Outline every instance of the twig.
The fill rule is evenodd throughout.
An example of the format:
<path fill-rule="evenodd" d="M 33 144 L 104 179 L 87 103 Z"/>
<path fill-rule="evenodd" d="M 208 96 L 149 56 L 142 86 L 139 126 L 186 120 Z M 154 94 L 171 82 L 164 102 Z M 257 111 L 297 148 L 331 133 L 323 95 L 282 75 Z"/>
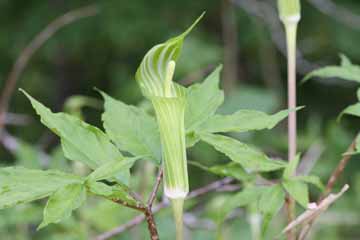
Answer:
<path fill-rule="evenodd" d="M 151 240 L 159 240 L 159 237 L 156 225 L 156 223 L 154 219 L 154 215 L 152 211 L 149 207 L 147 207 L 145 213 L 145 217 L 148 227 L 148 229 L 150 234 Z"/>
<path fill-rule="evenodd" d="M 332 190 L 337 180 L 339 179 L 343 172 L 346 166 L 350 159 L 351 159 L 352 155 L 347 153 L 349 153 L 354 152 L 356 148 L 356 137 L 348 148 L 346 153 L 343 156 L 343 157 L 333 172 L 327 183 L 327 185 L 324 193 L 320 200 L 321 200 L 329 194 Z"/>
<path fill-rule="evenodd" d="M 325 191 L 320 197 L 317 203 L 321 203 L 323 199 L 325 199 L 331 192 L 335 184 L 342 174 L 346 166 L 350 159 L 351 159 L 352 155 L 348 154 L 349 153 L 354 152 L 356 148 L 356 141 L 357 137 L 355 137 L 355 138 L 351 144 L 348 148 L 342 159 L 340 161 L 328 180 Z M 300 232 L 300 239 L 305 239 L 314 223 L 316 219 L 315 219 L 308 223 L 308 224 L 304 225 Z"/>
<path fill-rule="evenodd" d="M 159 172 L 156 179 L 156 182 L 152 191 L 148 200 L 147 205 L 148 208 L 151 209 L 155 199 L 160 185 L 163 177 L 163 167 L 160 167 Z"/>
<path fill-rule="evenodd" d="M 141 212 L 145 212 L 146 211 L 146 207 L 141 204 L 135 204 L 137 205 L 129 204 L 128 202 L 117 199 L 115 200 L 111 200 L 115 203 L 122 205 L 126 207 L 131 208 L 135 210 L 137 210 Z"/>
<path fill-rule="evenodd" d="M 136 200 L 136 205 L 131 204 L 125 201 L 119 200 L 117 199 L 112 201 L 114 202 L 129 208 L 139 211 L 143 213 L 143 219 L 145 219 L 147 223 L 150 236 L 151 240 L 159 240 L 159 237 L 153 213 L 151 209 L 151 207 L 147 206 L 144 205 L 141 200 L 137 196 L 137 194 L 129 190 L 128 189 L 128 193 Z"/>
<path fill-rule="evenodd" d="M 7 79 L 3 90 L 0 97 L 0 132 L 3 127 L 5 120 L 5 112 L 7 111 L 10 100 L 13 93 L 16 87 L 17 81 L 24 70 L 30 59 L 39 48 L 59 30 L 65 26 L 78 20 L 83 18 L 92 16 L 96 15 L 98 11 L 97 7 L 92 5 L 75 10 L 73 10 L 58 18 L 45 27 L 45 29 L 38 34 L 25 48 L 20 54 L 13 66 L 9 75 Z"/>
<path fill-rule="evenodd" d="M 128 222 L 122 225 L 102 234 L 94 238 L 96 240 L 105 240 L 115 236 L 142 223 L 145 219 L 145 215 L 139 215 L 134 218 Z M 187 199 L 191 199 L 194 198 L 199 197 L 210 192 L 222 190 L 220 189 L 222 188 L 228 184 L 229 184 L 234 180 L 231 178 L 224 178 L 224 179 L 217 181 L 203 187 L 197 189 L 189 193 Z M 154 214 L 158 212 L 162 209 L 167 207 L 170 205 L 169 201 L 165 200 L 155 206 L 152 212 Z"/>

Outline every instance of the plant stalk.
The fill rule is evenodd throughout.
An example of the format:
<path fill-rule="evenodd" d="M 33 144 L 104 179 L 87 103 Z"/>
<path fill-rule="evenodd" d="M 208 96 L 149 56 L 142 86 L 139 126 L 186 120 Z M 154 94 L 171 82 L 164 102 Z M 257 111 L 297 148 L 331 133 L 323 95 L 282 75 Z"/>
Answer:
<path fill-rule="evenodd" d="M 286 31 L 287 44 L 288 58 L 288 109 L 296 109 L 296 45 L 297 27 L 297 23 L 288 23 L 285 25 Z M 292 111 L 289 113 L 288 124 L 288 138 L 289 148 L 288 157 L 289 161 L 295 159 L 296 155 L 296 148 L 297 144 L 296 140 L 297 132 L 297 128 L 296 111 Z"/>
<path fill-rule="evenodd" d="M 156 223 L 154 219 L 153 213 L 152 213 L 151 209 L 147 208 L 146 208 L 145 212 L 144 210 L 145 217 L 148 227 L 149 232 L 150 234 L 151 240 L 159 240 L 159 236 L 157 230 Z"/>
<path fill-rule="evenodd" d="M 296 84 L 296 49 L 297 27 L 299 19 L 289 17 L 291 18 L 286 19 L 282 19 L 285 26 L 287 44 L 288 60 L 288 109 L 296 109 Z M 297 146 L 297 122 L 296 111 L 290 111 L 288 119 L 288 160 L 291 161 L 296 158 Z M 295 202 L 292 197 L 288 196 L 287 201 L 287 209 L 288 221 L 291 222 L 295 219 Z M 288 240 L 295 240 L 295 233 L 293 230 L 288 232 Z"/>
<path fill-rule="evenodd" d="M 175 218 L 176 230 L 176 240 L 181 240 L 185 239 L 183 237 L 184 228 L 183 230 L 183 210 L 184 200 L 183 198 L 180 198 L 176 199 L 171 199 L 174 217 Z"/>

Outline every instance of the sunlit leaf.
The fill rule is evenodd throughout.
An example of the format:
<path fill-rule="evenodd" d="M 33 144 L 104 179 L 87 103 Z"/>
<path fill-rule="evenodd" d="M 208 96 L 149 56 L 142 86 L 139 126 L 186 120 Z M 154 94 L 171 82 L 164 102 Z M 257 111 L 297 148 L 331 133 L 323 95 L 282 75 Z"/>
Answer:
<path fill-rule="evenodd" d="M 292 179 L 304 182 L 310 184 L 314 185 L 315 186 L 322 191 L 326 190 L 325 189 L 325 187 L 321 181 L 320 177 L 310 175 L 312 176 L 294 176 Z"/>
<path fill-rule="evenodd" d="M 151 159 L 159 163 L 161 159 L 161 150 L 159 130 L 154 117 L 149 115 L 141 109 L 134 106 L 131 106 L 116 100 L 104 93 L 100 91 L 105 101 L 105 111 L 102 116 L 102 118 L 107 135 L 111 138 L 122 151 L 126 151 L 135 156 L 145 155 L 149 155 Z"/>
<path fill-rule="evenodd" d="M 25 95 L 29 98 L 33 107 L 41 118 L 41 122 L 61 138 L 61 141 L 65 156 L 71 160 L 83 162 L 93 169 L 94 169 L 103 164 L 110 162 L 123 160 L 123 157 L 119 151 L 111 142 L 108 136 L 104 134 L 101 130 L 82 121 L 78 118 L 64 113 L 53 113 L 47 108 L 39 102 L 23 91 Z"/>
<path fill-rule="evenodd" d="M 213 146 L 218 151 L 223 153 L 229 157 L 233 161 L 240 164 L 244 167 L 246 171 L 271 171 L 281 169 L 285 167 L 286 163 L 282 161 L 274 160 L 267 157 L 264 153 L 259 150 L 242 143 L 235 139 L 225 136 L 213 134 L 201 134 L 200 136 L 202 140 Z"/>
<path fill-rule="evenodd" d="M 190 87 L 187 92 L 187 102 L 185 116 L 185 121 L 186 131 L 189 132 L 193 131 L 201 124 L 205 122 L 209 118 L 214 115 L 219 106 L 223 103 L 224 99 L 224 95 L 223 91 L 219 89 L 220 73 L 223 66 L 220 66 L 212 72 L 201 84 L 195 84 Z"/>
<path fill-rule="evenodd" d="M 197 131 L 202 132 L 216 133 L 219 132 L 244 132 L 254 130 L 271 129 L 288 116 L 289 110 L 284 110 L 277 113 L 273 115 L 269 115 L 265 113 L 259 111 L 249 110 L 241 110 L 231 115 L 216 115 L 212 116 L 209 120 L 202 124 Z"/>
<path fill-rule="evenodd" d="M 51 223 L 57 223 L 64 219 L 69 217 L 71 215 L 72 211 L 78 208 L 85 202 L 86 198 L 86 187 L 82 184 L 71 184 L 65 186 L 57 191 L 52 195 L 50 197 L 44 210 L 44 218 L 38 229 L 40 229 L 46 226 Z"/>
<path fill-rule="evenodd" d="M 114 161 L 106 163 L 102 165 L 98 168 L 93 171 L 88 177 L 88 179 L 95 181 L 107 179 L 114 177 L 121 172 L 125 173 L 124 174 L 129 172 L 129 170 L 133 165 L 139 158 L 140 157 L 136 157 L 132 158 L 125 158 L 124 160 L 120 161 Z M 127 176 L 127 178 L 125 182 L 128 182 L 130 176 Z"/>
<path fill-rule="evenodd" d="M 77 176 L 72 175 L 57 171 L 50 170 L 46 171 L 28 169 L 19 167 L 0 168 L 0 209 L 11 207 L 15 205 L 28 202 L 47 197 L 59 189 L 70 184 L 79 184 L 83 182 L 83 179 Z"/>
<path fill-rule="evenodd" d="M 348 58 L 344 55 L 341 56 L 342 62 L 340 66 L 329 66 L 315 70 L 306 75 L 302 82 L 304 82 L 314 77 L 329 78 L 337 77 L 342 79 L 351 81 L 360 82 L 360 67 L 357 65 L 352 64 Z"/>
<path fill-rule="evenodd" d="M 211 166 L 212 167 L 207 167 L 197 162 L 189 162 L 189 164 L 196 166 L 200 168 L 205 171 L 209 172 L 216 175 L 223 176 L 233 177 L 234 178 L 241 181 L 250 181 L 256 178 L 252 175 L 246 172 L 238 163 L 232 162 L 226 164 Z"/>
<path fill-rule="evenodd" d="M 301 181 L 293 179 L 287 179 L 283 181 L 283 185 L 286 190 L 300 205 L 306 209 L 308 207 L 309 199 L 309 193 L 307 184 Z"/>
<path fill-rule="evenodd" d="M 283 178 L 289 178 L 294 175 L 296 174 L 296 170 L 298 166 L 300 159 L 300 155 L 297 155 L 295 158 L 290 161 L 289 162 L 286 167 L 283 174 Z"/>
<path fill-rule="evenodd" d="M 86 182 L 86 184 L 90 192 L 96 195 L 101 196 L 114 201 L 119 200 L 121 200 L 133 205 L 137 204 L 136 203 L 136 202 L 128 193 L 122 186 L 115 185 L 113 186 L 106 185 L 105 183 L 93 181 L 92 182 L 91 180 Z"/>

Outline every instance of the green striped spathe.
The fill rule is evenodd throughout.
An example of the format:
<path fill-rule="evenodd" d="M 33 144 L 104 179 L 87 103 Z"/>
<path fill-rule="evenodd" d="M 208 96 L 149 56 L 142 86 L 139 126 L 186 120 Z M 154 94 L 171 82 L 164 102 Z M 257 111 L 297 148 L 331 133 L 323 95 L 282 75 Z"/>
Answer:
<path fill-rule="evenodd" d="M 177 97 L 152 97 L 151 100 L 155 110 L 160 132 L 160 136 L 162 145 L 162 155 L 164 167 L 164 191 L 166 196 L 172 199 L 185 198 L 189 190 L 186 152 L 185 133 L 184 120 L 186 101 L 185 91 L 179 86 L 176 91 Z"/>
<path fill-rule="evenodd" d="M 165 195 L 171 199 L 184 199 L 189 191 L 186 153 L 185 132 L 185 125 L 184 121 L 186 102 L 186 89 L 180 85 L 173 82 L 173 76 L 175 71 L 176 63 L 181 51 L 185 37 L 187 36 L 204 15 L 203 13 L 186 31 L 181 34 L 153 47 L 147 52 L 138 69 L 135 76 L 137 82 L 144 96 L 151 101 L 156 113 L 157 121 L 159 127 L 162 151 L 162 159 L 164 167 L 164 189 Z"/>

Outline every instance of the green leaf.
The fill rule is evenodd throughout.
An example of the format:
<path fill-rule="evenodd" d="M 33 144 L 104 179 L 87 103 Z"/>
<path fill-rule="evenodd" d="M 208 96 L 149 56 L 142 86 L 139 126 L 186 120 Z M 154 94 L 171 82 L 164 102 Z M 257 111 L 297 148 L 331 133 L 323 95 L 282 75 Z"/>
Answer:
<path fill-rule="evenodd" d="M 200 126 L 198 130 L 200 132 L 207 132 L 211 133 L 226 132 L 245 132 L 253 130 L 271 129 L 275 127 L 277 124 L 288 116 L 289 110 L 284 110 L 277 113 L 273 115 L 269 115 L 265 113 L 259 111 L 249 110 L 241 110 L 231 115 L 214 115 L 207 121 Z"/>
<path fill-rule="evenodd" d="M 298 154 L 293 160 L 289 161 L 285 169 L 283 174 L 283 178 L 287 179 L 288 178 L 289 178 L 294 175 L 295 175 L 296 171 L 297 168 L 300 160 L 300 155 Z"/>
<path fill-rule="evenodd" d="M 348 106 L 348 107 L 343 110 L 340 114 L 338 118 L 338 120 L 340 120 L 344 114 L 352 115 L 355 116 L 360 117 L 360 103 L 356 103 L 356 104 Z"/>
<path fill-rule="evenodd" d="M 220 74 L 222 66 L 217 67 L 201 84 L 195 84 L 190 87 L 187 92 L 187 103 L 185 115 L 185 127 L 187 132 L 193 131 L 215 113 L 219 106 L 223 103 L 224 99 L 224 95 L 223 91 L 219 89 Z"/>
<path fill-rule="evenodd" d="M 131 168 L 136 161 L 142 157 L 135 157 L 133 158 L 125 158 L 124 160 L 120 161 L 114 161 L 106 163 L 101 166 L 91 173 L 87 178 L 90 180 L 96 181 L 101 180 L 108 179 L 114 177 L 121 172 L 126 173 L 128 173 L 130 168 Z M 128 183 L 130 175 L 129 177 L 128 175 L 127 178 L 124 182 Z"/>
<path fill-rule="evenodd" d="M 50 197 L 44 210 L 44 218 L 38 229 L 44 228 L 46 226 L 51 223 L 57 223 L 66 218 L 70 217 L 72 211 L 78 208 L 85 202 L 86 198 L 86 187 L 82 184 L 71 184 L 62 188 L 57 191 L 52 195 Z"/>
<path fill-rule="evenodd" d="M 161 96 L 163 97 L 167 95 L 167 88 L 166 90 L 167 83 L 168 67 L 170 62 L 172 61 L 176 62 L 180 54 L 183 44 L 185 38 L 202 18 L 204 14 L 204 12 L 185 32 L 178 36 L 170 39 L 164 43 L 155 46 L 146 54 L 139 67 L 136 73 L 135 77 L 144 95 L 149 96 Z M 175 88 L 171 88 L 171 92 L 175 92 Z"/>
<path fill-rule="evenodd" d="M 282 183 L 287 192 L 303 207 L 306 209 L 308 208 L 309 198 L 309 193 L 307 184 L 302 182 L 302 181 L 291 179 L 286 179 Z"/>
<path fill-rule="evenodd" d="M 104 197 L 113 201 L 121 200 L 128 203 L 132 205 L 136 205 L 137 203 L 123 187 L 118 185 L 110 186 L 105 184 L 101 182 L 89 181 L 87 181 L 86 184 L 90 192 L 96 195 Z"/>
<path fill-rule="evenodd" d="M 187 162 L 192 165 L 200 168 L 203 170 L 219 176 L 225 176 L 232 177 L 238 180 L 247 182 L 252 180 L 256 177 L 246 172 L 238 163 L 232 162 L 226 164 L 211 166 L 213 167 L 207 167 L 197 162 L 193 162 L 189 161 Z"/>
<path fill-rule="evenodd" d="M 44 198 L 66 185 L 80 183 L 84 182 L 81 177 L 76 176 L 57 171 L 50 170 L 46 171 L 28 169 L 19 167 L 0 168 L 0 209 L 11 207 L 18 204 L 25 203 Z"/>
<path fill-rule="evenodd" d="M 82 121 L 76 117 L 63 113 L 53 113 L 47 108 L 24 91 L 23 92 L 28 97 L 37 113 L 41 118 L 41 122 L 61 138 L 61 140 L 65 156 L 71 160 L 77 160 L 82 162 L 94 169 L 105 163 L 115 161 L 115 160 L 120 161 L 124 158 L 119 151 L 111 142 L 108 136 L 104 134 L 101 130 Z"/>
<path fill-rule="evenodd" d="M 322 191 L 326 190 L 325 189 L 325 187 L 318 176 L 295 176 L 291 179 L 295 180 L 300 181 L 311 184 L 315 186 Z"/>
<path fill-rule="evenodd" d="M 223 153 L 229 157 L 233 161 L 239 164 L 244 167 L 246 171 L 250 171 L 263 172 L 276 170 L 284 168 L 286 165 L 286 163 L 282 161 L 273 160 L 267 157 L 263 152 L 238 141 L 232 138 L 225 136 L 213 134 L 200 134 L 200 138 L 204 141 L 213 146 L 218 151 Z"/>
<path fill-rule="evenodd" d="M 257 201 L 261 195 L 262 191 L 266 190 L 265 189 L 264 187 L 246 187 L 243 191 L 239 192 L 228 197 L 223 206 L 219 211 L 218 219 L 217 220 L 219 225 L 221 225 L 222 224 L 229 213 L 236 208 L 241 207 L 243 207 Z"/>
<path fill-rule="evenodd" d="M 269 224 L 272 219 L 277 213 L 280 210 L 284 203 L 285 199 L 285 193 L 280 185 L 273 185 L 275 186 L 268 187 L 263 191 L 261 195 L 259 200 L 258 205 L 259 210 L 263 216 L 262 229 L 262 236 L 264 236 L 268 228 Z"/>
<path fill-rule="evenodd" d="M 329 66 L 313 71 L 306 75 L 302 82 L 305 82 L 311 78 L 316 77 L 327 78 L 331 78 L 335 77 L 340 78 L 351 81 L 360 82 L 360 67 L 357 65 L 352 64 L 348 58 L 343 55 L 341 56 L 342 62 L 340 66 Z"/>
<path fill-rule="evenodd" d="M 105 112 L 103 113 L 102 118 L 106 132 L 110 138 L 122 151 L 126 151 L 135 156 L 140 156 L 149 155 L 151 159 L 159 163 L 161 160 L 161 152 L 160 137 L 158 127 L 154 118 L 141 109 L 134 106 L 127 105 L 114 99 L 103 92 L 100 91 L 105 101 L 104 108 L 105 106 Z"/>

